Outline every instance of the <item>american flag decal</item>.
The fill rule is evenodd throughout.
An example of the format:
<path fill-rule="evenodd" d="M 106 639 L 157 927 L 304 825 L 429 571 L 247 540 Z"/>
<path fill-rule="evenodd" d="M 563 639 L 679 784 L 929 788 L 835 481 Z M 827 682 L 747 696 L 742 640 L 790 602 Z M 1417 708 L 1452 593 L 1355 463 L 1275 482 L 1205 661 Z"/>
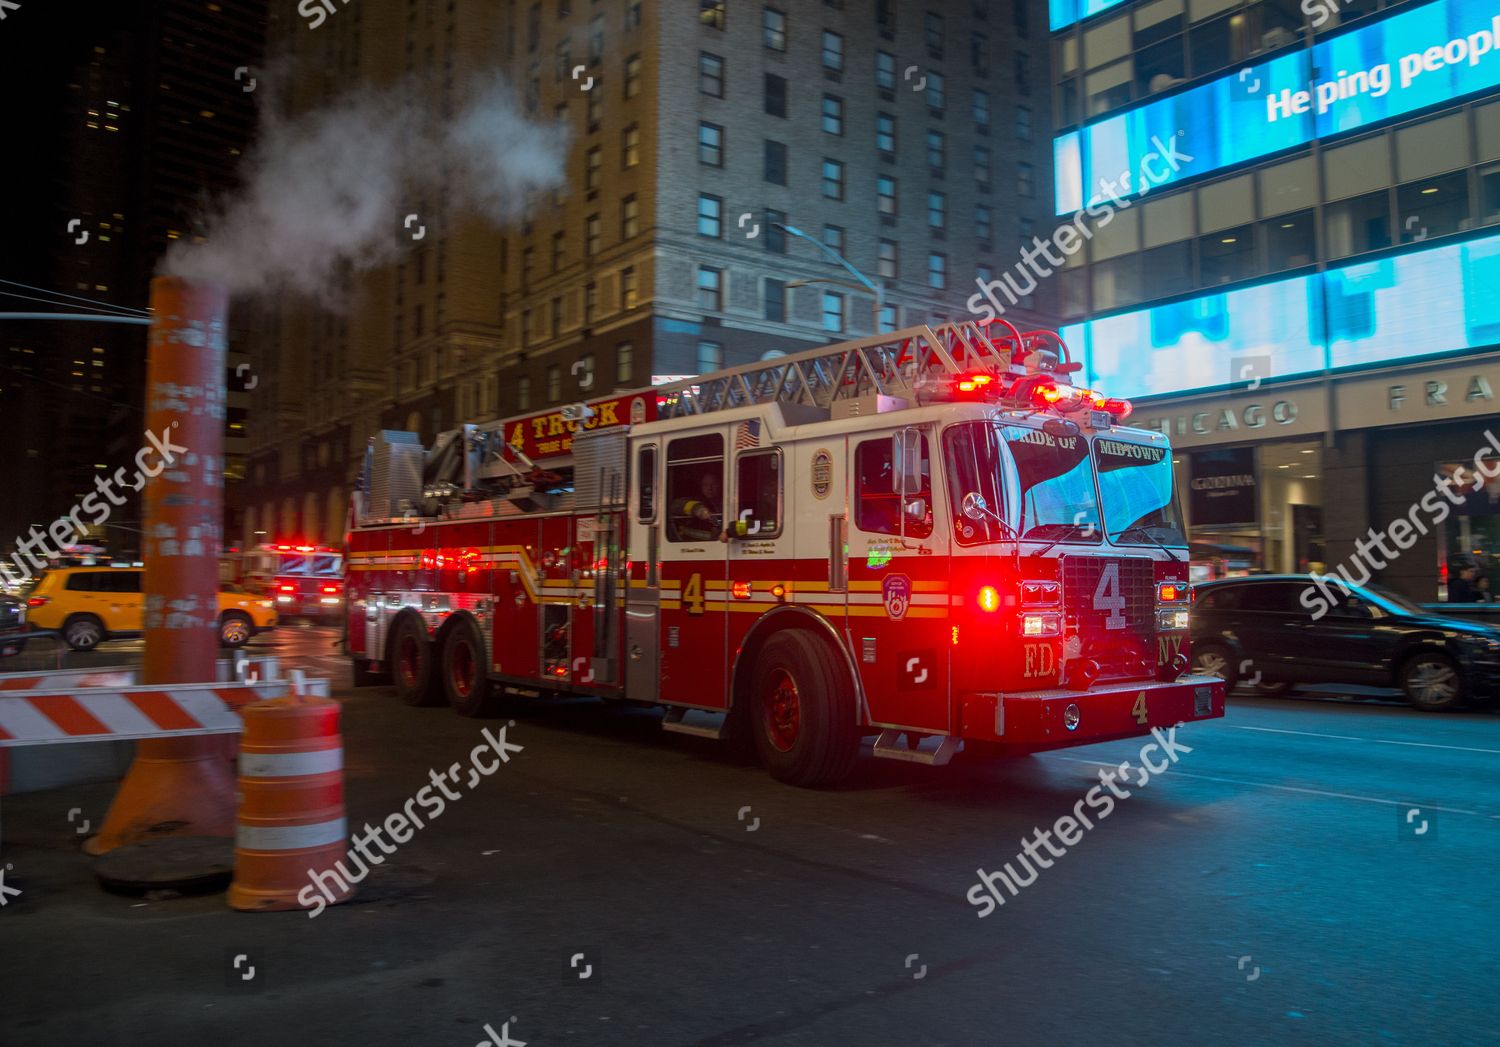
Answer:
<path fill-rule="evenodd" d="M 757 420 L 747 420 L 741 422 L 737 430 L 735 445 L 736 451 L 742 451 L 759 447 L 760 441 L 761 422 Z"/>

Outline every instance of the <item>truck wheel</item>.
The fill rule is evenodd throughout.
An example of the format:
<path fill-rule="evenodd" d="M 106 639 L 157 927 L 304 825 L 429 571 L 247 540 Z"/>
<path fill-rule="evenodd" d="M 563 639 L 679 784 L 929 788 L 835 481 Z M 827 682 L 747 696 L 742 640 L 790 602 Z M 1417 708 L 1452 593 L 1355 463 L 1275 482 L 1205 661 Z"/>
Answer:
<path fill-rule="evenodd" d="M 835 655 L 825 644 L 800 630 L 787 630 L 772 637 L 762 650 L 754 680 L 751 709 L 757 750 L 771 775 L 782 782 L 807 787 L 829 786 L 843 779 L 852 768 L 858 749 L 860 735 L 855 722 L 855 710 L 850 685 L 837 671 Z"/>
<path fill-rule="evenodd" d="M 408 615 L 398 622 L 391 640 L 393 682 L 403 702 L 413 706 L 427 706 L 440 704 L 443 692 L 434 683 L 434 646 L 427 636 L 425 628 L 416 617 Z"/>
<path fill-rule="evenodd" d="M 63 624 L 62 635 L 64 640 L 72 650 L 82 652 L 92 651 L 105 637 L 102 622 L 93 615 L 81 614 L 72 616 Z"/>
<path fill-rule="evenodd" d="M 1400 686 L 1410 705 L 1422 711 L 1449 711 L 1462 707 L 1464 700 L 1463 685 L 1456 666 L 1446 655 L 1434 652 L 1416 653 L 1404 663 L 1400 671 Z"/>
<path fill-rule="evenodd" d="M 1238 682 L 1238 673 L 1235 667 L 1234 657 L 1228 648 L 1218 643 L 1193 644 L 1192 657 L 1194 670 L 1198 675 L 1216 676 L 1224 680 L 1226 694 L 1233 691 Z"/>
<path fill-rule="evenodd" d="M 489 679 L 485 646 L 479 627 L 473 619 L 465 617 L 454 625 L 443 644 L 441 674 L 443 687 L 449 703 L 455 712 L 464 717 L 486 717 L 499 715 L 504 700 L 499 688 Z"/>

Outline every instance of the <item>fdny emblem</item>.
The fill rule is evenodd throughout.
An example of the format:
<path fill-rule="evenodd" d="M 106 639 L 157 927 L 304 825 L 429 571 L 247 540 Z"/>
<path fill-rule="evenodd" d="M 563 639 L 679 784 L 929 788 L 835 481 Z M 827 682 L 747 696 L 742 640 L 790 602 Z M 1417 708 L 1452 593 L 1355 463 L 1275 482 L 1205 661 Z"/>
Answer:
<path fill-rule="evenodd" d="M 895 574 L 884 579 L 882 586 L 884 607 L 889 618 L 898 621 L 903 619 L 910 605 L 912 589 L 911 579 L 903 574 Z"/>

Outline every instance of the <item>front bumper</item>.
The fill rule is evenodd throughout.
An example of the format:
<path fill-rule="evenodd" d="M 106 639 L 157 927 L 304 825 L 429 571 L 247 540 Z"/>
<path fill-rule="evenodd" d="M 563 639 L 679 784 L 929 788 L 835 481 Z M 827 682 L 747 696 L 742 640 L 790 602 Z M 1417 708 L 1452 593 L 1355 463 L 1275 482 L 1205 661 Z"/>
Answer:
<path fill-rule="evenodd" d="M 976 693 L 964 697 L 961 737 L 1014 751 L 1035 752 L 1146 735 L 1154 728 L 1223 717 L 1225 710 L 1225 686 L 1218 677 L 1184 676 L 1175 681 L 1124 681 L 1098 685 L 1087 691 L 1063 689 L 997 694 Z"/>

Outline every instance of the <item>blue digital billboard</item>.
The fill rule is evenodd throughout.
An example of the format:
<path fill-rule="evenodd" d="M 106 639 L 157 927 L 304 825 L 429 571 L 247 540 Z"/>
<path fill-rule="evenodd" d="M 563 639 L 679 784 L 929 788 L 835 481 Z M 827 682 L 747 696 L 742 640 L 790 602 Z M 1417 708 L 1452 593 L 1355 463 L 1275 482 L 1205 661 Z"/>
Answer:
<path fill-rule="evenodd" d="M 1057 214 L 1069 213 L 1121 191 L 1138 192 L 1141 159 L 1175 134 L 1180 151 L 1189 158 L 1157 185 L 1193 178 L 1309 142 L 1366 127 L 1433 105 L 1500 86 L 1500 14 L 1496 14 L 1494 0 L 1439 0 L 1297 51 L 1243 69 L 1219 79 L 1068 132 L 1054 139 Z"/>
<path fill-rule="evenodd" d="M 1084 367 L 1087 383 L 1111 396 L 1138 397 L 1173 394 L 1245 382 L 1248 375 L 1270 379 L 1404 361 L 1500 344 L 1500 233 L 1488 237 L 1410 253 L 1106 317 L 1065 328 L 1061 333 Z"/>
<path fill-rule="evenodd" d="M 1051 31 L 1055 31 L 1123 3 L 1125 0 L 1049 0 L 1049 22 Z"/>

